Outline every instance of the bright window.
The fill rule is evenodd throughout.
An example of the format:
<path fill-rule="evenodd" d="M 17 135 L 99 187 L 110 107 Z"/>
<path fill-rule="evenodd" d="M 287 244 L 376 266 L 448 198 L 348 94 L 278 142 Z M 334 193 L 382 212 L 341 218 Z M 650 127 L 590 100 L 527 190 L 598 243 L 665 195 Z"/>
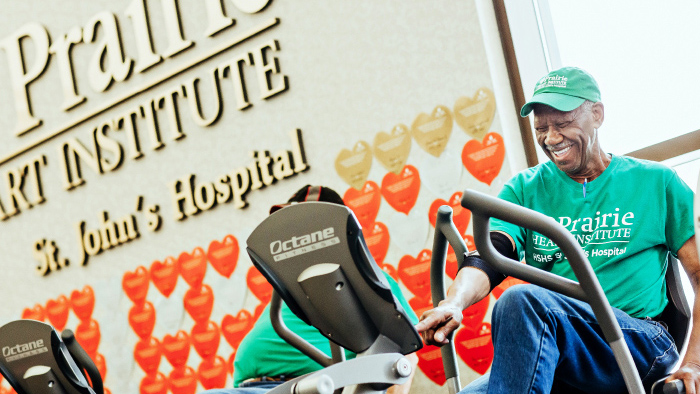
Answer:
<path fill-rule="evenodd" d="M 606 118 L 600 134 L 603 148 L 613 153 L 624 154 L 700 129 L 700 74 L 697 69 L 700 62 L 700 28 L 696 21 L 700 13 L 700 0 L 681 0 L 669 2 L 649 1 L 610 1 L 606 0 L 566 1 L 548 1 L 556 42 L 548 45 L 557 45 L 561 66 L 577 65 L 591 72 L 599 83 L 603 102 L 606 106 Z"/>

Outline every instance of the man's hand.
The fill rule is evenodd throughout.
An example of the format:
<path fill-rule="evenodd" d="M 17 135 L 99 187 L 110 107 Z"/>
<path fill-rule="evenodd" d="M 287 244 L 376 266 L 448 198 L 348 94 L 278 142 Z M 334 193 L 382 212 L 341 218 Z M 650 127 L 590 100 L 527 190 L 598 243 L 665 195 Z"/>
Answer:
<path fill-rule="evenodd" d="M 447 336 L 458 328 L 463 318 L 462 311 L 474 303 L 489 295 L 490 288 L 488 276 L 482 270 L 472 267 L 466 267 L 459 270 L 455 279 L 448 289 L 446 297 L 436 308 L 426 311 L 421 317 L 419 322 L 415 327 L 422 337 L 424 342 L 429 345 L 441 346 L 448 343 Z"/>
<path fill-rule="evenodd" d="M 665 381 L 668 382 L 674 380 L 682 380 L 685 386 L 686 394 L 700 394 L 700 365 L 690 362 L 686 362 L 681 365 L 682 366 Z"/>
<path fill-rule="evenodd" d="M 421 335 L 425 344 L 432 345 L 441 346 L 448 343 L 447 336 L 458 328 L 463 317 L 461 308 L 449 302 L 443 301 L 435 308 L 424 312 L 415 328 Z"/>

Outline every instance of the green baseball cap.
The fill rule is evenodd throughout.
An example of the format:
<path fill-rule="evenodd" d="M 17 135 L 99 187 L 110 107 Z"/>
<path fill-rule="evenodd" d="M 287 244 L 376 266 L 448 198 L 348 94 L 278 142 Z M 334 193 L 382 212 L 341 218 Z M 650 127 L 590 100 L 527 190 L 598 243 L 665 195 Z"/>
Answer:
<path fill-rule="evenodd" d="M 577 108 L 586 100 L 596 102 L 600 102 L 600 93 L 599 88 L 594 78 L 588 73 L 580 68 L 572 67 L 565 67 L 553 71 L 541 79 L 537 83 L 531 100 L 522 107 L 520 113 L 521 117 L 527 117 L 533 109 L 534 104 L 544 104 L 552 107 L 560 111 L 568 112 Z"/>

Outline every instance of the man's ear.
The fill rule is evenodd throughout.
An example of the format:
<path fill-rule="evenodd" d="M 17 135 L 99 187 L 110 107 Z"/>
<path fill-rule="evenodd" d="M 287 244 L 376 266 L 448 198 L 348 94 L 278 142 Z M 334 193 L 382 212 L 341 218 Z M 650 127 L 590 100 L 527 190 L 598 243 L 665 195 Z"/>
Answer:
<path fill-rule="evenodd" d="M 594 125 L 595 128 L 600 128 L 603 123 L 604 119 L 604 106 L 602 102 L 597 102 L 592 105 L 591 111 L 593 115 Z"/>

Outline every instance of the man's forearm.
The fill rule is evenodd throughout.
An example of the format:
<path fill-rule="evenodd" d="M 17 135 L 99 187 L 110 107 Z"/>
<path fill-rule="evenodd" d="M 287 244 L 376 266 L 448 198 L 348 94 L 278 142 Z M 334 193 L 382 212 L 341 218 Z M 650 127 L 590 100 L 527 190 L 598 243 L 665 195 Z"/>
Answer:
<path fill-rule="evenodd" d="M 454 281 L 447 290 L 446 299 L 440 304 L 448 303 L 456 306 L 463 310 L 487 296 L 490 291 L 490 285 L 488 277 L 483 271 L 473 267 L 463 267 L 458 273 Z"/>

